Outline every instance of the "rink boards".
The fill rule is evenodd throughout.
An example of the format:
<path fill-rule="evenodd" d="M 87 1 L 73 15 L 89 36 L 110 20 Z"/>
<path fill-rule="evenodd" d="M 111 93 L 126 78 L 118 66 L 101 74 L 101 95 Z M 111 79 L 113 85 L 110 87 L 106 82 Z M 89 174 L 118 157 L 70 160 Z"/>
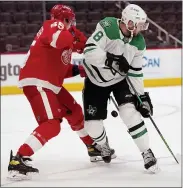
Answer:
<path fill-rule="evenodd" d="M 143 59 L 144 62 L 143 65 L 144 81 L 145 87 L 151 87 L 168 86 L 181 85 L 181 49 L 150 49 L 145 52 Z M 22 90 L 17 87 L 18 78 L 21 65 L 25 62 L 26 54 L 1 54 L 1 67 L 1 95 L 10 94 L 21 94 Z M 69 91 L 80 91 L 83 87 L 83 83 L 84 79 L 79 76 L 75 77 L 66 79 L 65 78 L 64 85 Z M 83 54 L 73 53 L 72 58 L 72 64 L 81 64 L 83 60 Z"/>

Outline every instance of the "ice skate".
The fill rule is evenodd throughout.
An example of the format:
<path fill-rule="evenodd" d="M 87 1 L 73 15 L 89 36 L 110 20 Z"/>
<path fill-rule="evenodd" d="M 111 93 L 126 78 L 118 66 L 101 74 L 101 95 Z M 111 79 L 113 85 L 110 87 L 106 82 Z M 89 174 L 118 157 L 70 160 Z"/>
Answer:
<path fill-rule="evenodd" d="M 102 145 L 101 146 L 101 156 L 104 162 L 106 163 L 110 163 L 111 161 L 111 157 L 112 155 L 111 150 L 109 146 L 108 139 L 107 139 L 105 143 Z"/>
<path fill-rule="evenodd" d="M 103 161 L 102 157 L 101 156 L 101 146 L 97 144 L 95 144 L 93 145 L 87 146 L 88 152 L 89 157 L 90 155 L 90 161 L 92 162 L 96 162 Z M 115 153 L 115 150 L 111 148 L 111 159 L 113 159 L 117 157 Z"/>
<path fill-rule="evenodd" d="M 159 172 L 160 169 L 159 168 L 157 162 L 157 160 L 154 155 L 151 149 L 148 149 L 148 150 L 142 153 L 142 154 L 144 161 L 144 166 L 145 170 L 149 171 L 147 172 L 155 173 Z"/>
<path fill-rule="evenodd" d="M 39 172 L 39 170 L 35 168 L 33 168 L 29 163 L 33 160 L 29 157 L 22 157 L 19 155 L 13 156 L 13 154 L 11 150 L 10 156 L 10 160 L 8 168 L 8 179 L 15 180 L 22 180 L 31 179 L 32 175 L 38 174 Z"/>

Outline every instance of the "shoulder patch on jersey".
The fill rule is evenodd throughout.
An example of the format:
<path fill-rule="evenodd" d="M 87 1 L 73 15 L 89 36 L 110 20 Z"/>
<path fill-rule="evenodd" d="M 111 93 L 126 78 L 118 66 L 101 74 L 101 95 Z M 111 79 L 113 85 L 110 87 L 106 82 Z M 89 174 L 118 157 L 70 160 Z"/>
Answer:
<path fill-rule="evenodd" d="M 107 37 L 111 40 L 120 39 L 119 28 L 118 23 L 117 25 L 117 21 L 118 19 L 114 17 L 107 17 L 105 18 L 99 22 L 99 23 L 104 30 Z"/>
<path fill-rule="evenodd" d="M 139 33 L 137 36 L 133 37 L 132 41 L 129 43 L 129 44 L 138 48 L 138 50 L 144 50 L 146 47 L 145 39 L 144 39 L 143 35 Z"/>
<path fill-rule="evenodd" d="M 113 23 L 109 20 L 105 20 L 105 19 L 101 21 L 100 24 L 103 28 L 106 27 L 110 27 L 112 24 Z"/>

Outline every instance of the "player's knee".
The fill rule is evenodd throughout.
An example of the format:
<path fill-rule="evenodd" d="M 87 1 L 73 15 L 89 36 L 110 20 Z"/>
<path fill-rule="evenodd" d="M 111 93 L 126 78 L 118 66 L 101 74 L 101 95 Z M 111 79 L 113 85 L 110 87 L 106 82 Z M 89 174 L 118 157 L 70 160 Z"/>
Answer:
<path fill-rule="evenodd" d="M 119 106 L 119 113 L 121 118 L 128 128 L 130 128 L 140 123 L 141 122 L 142 122 L 140 113 L 137 111 L 134 105 L 135 104 L 129 103 L 124 104 L 126 105 Z"/>
<path fill-rule="evenodd" d="M 84 128 L 84 117 L 81 106 L 78 104 L 76 104 L 74 109 L 72 111 L 70 116 L 69 114 L 66 118 L 68 121 L 72 129 L 72 130 L 77 131 Z"/>
<path fill-rule="evenodd" d="M 103 120 L 88 120 L 90 121 L 85 121 L 84 126 L 84 127 L 87 132 L 91 137 L 96 138 L 100 136 L 103 131 Z"/>
<path fill-rule="evenodd" d="M 55 119 L 47 121 L 50 123 L 49 128 L 50 133 L 52 137 L 53 137 L 57 136 L 60 132 L 61 128 L 60 123 L 60 119 Z"/>
<path fill-rule="evenodd" d="M 122 105 L 124 105 L 128 103 L 134 103 L 135 102 L 135 98 L 134 95 L 131 94 L 130 91 L 126 90 L 128 91 L 124 91 L 119 94 L 116 96 L 115 97 L 116 100 L 119 106 Z"/>
<path fill-rule="evenodd" d="M 60 128 L 60 123 L 59 119 L 50 119 L 52 120 L 48 120 L 48 121 L 43 123 L 39 125 L 37 129 L 35 131 L 39 133 L 42 137 L 44 137 L 47 141 L 56 136 L 60 133 L 61 127 Z"/>

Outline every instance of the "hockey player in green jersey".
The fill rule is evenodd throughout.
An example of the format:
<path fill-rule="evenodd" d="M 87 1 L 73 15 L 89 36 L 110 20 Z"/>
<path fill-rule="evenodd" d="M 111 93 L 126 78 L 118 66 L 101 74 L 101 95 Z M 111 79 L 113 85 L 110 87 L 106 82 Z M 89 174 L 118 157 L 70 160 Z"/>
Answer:
<path fill-rule="evenodd" d="M 103 122 L 103 120 L 107 118 L 107 102 L 110 96 L 112 92 L 118 104 L 119 110 L 119 115 L 127 127 L 129 133 L 142 154 L 145 169 L 152 172 L 157 172 L 158 170 L 157 160 L 149 146 L 149 138 L 147 129 L 142 117 L 146 118 L 153 114 L 153 106 L 150 98 L 147 92 L 144 92 L 143 77 L 142 67 L 143 61 L 143 54 L 146 48 L 144 37 L 140 32 L 148 29 L 148 23 L 146 22 L 147 16 L 142 8 L 134 4 L 130 4 L 123 10 L 121 20 L 113 17 L 106 17 L 98 23 L 95 30 L 87 41 L 84 51 L 84 58 L 83 65 L 87 74 L 87 78 L 86 78 L 83 92 L 83 96 L 85 120 L 85 127 L 88 133 L 95 141 L 95 142 L 101 146 L 101 153 L 103 160 L 108 164 L 111 160 L 111 153 Z M 127 74 L 129 78 L 140 96 L 142 102 L 142 106 L 137 99 L 132 89 L 125 78 Z M 116 69 L 120 74 L 115 71 Z"/>

